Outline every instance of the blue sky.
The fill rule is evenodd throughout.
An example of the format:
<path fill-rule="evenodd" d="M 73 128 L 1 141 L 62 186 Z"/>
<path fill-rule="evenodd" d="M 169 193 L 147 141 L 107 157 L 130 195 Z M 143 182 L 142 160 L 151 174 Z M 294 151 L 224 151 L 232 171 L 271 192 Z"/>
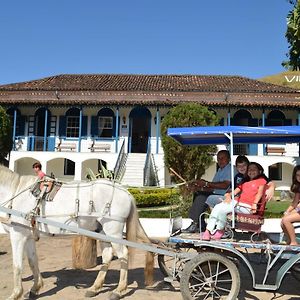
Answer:
<path fill-rule="evenodd" d="M 254 78 L 259 78 L 284 71 L 281 65 L 288 50 L 288 45 L 285 38 L 286 24 L 286 17 L 292 6 L 285 0 L 124 0 L 11 0 L 0 3 L 0 84 L 31 80 L 61 74 L 91 74 L 96 73 L 129 74 L 181 74 L 238 75 Z"/>

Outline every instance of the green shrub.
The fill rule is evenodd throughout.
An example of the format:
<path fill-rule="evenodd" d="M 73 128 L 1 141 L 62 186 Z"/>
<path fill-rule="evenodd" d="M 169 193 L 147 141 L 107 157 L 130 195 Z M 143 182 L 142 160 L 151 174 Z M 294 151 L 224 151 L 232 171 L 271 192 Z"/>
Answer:
<path fill-rule="evenodd" d="M 138 207 L 145 207 L 160 206 L 173 204 L 177 204 L 179 201 L 179 193 L 177 189 L 158 188 L 154 189 L 145 189 L 131 188 L 127 190 L 134 196 L 136 203 Z"/>

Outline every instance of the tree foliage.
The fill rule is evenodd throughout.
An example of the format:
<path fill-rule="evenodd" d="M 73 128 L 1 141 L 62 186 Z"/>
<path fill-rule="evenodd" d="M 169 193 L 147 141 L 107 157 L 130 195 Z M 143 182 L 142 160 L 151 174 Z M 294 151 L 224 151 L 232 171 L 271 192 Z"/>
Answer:
<path fill-rule="evenodd" d="M 5 158 L 11 150 L 12 148 L 11 126 L 10 118 L 6 113 L 4 109 L 0 106 L 0 163 L 4 163 L 5 162 Z"/>
<path fill-rule="evenodd" d="M 215 146 L 183 146 L 167 135 L 167 129 L 171 127 L 181 127 L 204 126 L 210 126 L 217 125 L 219 121 L 215 113 L 209 110 L 206 107 L 193 103 L 181 104 L 171 109 L 164 118 L 161 125 L 162 142 L 162 146 L 164 150 L 165 159 L 165 163 L 168 168 L 172 168 L 187 181 L 201 178 L 205 171 L 213 161 L 213 154 L 215 154 L 217 150 Z M 175 181 L 181 181 L 176 176 Z"/>
<path fill-rule="evenodd" d="M 294 7 L 289 13 L 287 17 L 287 30 L 285 35 L 289 44 L 289 51 L 286 55 L 288 58 L 288 60 L 283 62 L 282 64 L 286 69 L 294 71 L 298 71 L 300 68 L 300 5 L 299 1 L 295 1 L 294 6 Z"/>

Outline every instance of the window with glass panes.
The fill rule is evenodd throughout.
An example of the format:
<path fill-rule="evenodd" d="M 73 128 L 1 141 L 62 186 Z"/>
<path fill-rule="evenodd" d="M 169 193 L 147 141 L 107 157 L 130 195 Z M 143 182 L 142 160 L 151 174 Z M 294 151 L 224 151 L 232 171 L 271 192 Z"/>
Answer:
<path fill-rule="evenodd" d="M 67 123 L 66 130 L 66 136 L 69 137 L 79 137 L 79 116 L 67 116 L 67 120 L 66 125 Z"/>
<path fill-rule="evenodd" d="M 107 116 L 99 116 L 98 121 L 98 129 L 99 137 L 112 137 L 113 135 L 113 117 Z"/>

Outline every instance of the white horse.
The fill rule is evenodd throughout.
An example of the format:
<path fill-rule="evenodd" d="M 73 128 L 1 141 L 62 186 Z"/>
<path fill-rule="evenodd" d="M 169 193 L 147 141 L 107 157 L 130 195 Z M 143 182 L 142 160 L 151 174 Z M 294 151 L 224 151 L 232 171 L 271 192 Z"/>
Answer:
<path fill-rule="evenodd" d="M 115 238 L 122 239 L 123 231 L 126 222 L 126 238 L 131 241 L 150 242 L 139 221 L 133 196 L 124 188 L 110 181 L 104 179 L 95 181 L 63 184 L 52 201 L 41 200 L 39 206 L 41 217 L 72 225 L 77 224 L 81 229 L 96 230 L 101 223 L 102 233 Z M 6 225 L 9 232 L 12 248 L 14 279 L 14 289 L 8 300 L 19 299 L 23 293 L 22 282 L 23 258 L 25 249 L 29 264 L 33 274 L 34 283 L 30 291 L 24 297 L 28 299 L 36 297 L 43 284 L 42 278 L 39 269 L 34 236 L 30 220 L 12 215 L 10 219 L 10 225 Z M 38 179 L 34 176 L 21 176 L 5 167 L 0 166 L 0 204 L 11 207 L 16 210 L 29 214 L 37 207 L 37 200 L 32 194 L 28 187 L 32 186 Z M 101 242 L 102 250 L 102 264 L 97 277 L 93 285 L 87 289 L 86 296 L 91 297 L 96 296 L 102 288 L 107 270 L 114 254 L 120 259 L 121 266 L 119 284 L 109 298 L 118 300 L 127 287 L 128 263 L 128 247 L 115 243 Z M 145 284 L 152 284 L 153 266 L 154 261 L 152 253 L 147 252 L 145 275 Z M 62 233 L 60 228 L 37 223 L 39 231 L 53 234 L 58 234 Z"/>

